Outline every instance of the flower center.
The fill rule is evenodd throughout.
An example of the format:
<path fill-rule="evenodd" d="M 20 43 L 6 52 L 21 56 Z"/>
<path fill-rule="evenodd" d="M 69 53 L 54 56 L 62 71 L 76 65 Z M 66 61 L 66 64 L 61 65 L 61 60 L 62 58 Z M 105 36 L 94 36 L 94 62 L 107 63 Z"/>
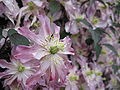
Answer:
<path fill-rule="evenodd" d="M 56 46 L 51 46 L 49 51 L 50 51 L 51 54 L 56 54 L 59 50 L 60 49 Z"/>
<path fill-rule="evenodd" d="M 97 24 L 99 21 L 100 20 L 96 17 L 93 17 L 92 22 L 93 24 Z"/>
<path fill-rule="evenodd" d="M 29 6 L 29 10 L 34 10 L 36 7 L 36 5 L 31 1 L 26 4 Z"/>
<path fill-rule="evenodd" d="M 75 75 L 73 75 L 68 78 L 71 80 L 78 80 L 79 77 Z"/>
<path fill-rule="evenodd" d="M 22 72 L 26 69 L 25 68 L 23 65 L 19 65 L 18 67 L 18 71 L 21 72 Z"/>

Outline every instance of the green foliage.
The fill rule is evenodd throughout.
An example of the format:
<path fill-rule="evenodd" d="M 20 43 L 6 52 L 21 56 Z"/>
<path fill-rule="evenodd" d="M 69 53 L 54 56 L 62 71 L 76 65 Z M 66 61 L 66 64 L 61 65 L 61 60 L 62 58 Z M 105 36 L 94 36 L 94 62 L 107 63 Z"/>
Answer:
<path fill-rule="evenodd" d="M 15 45 L 24 45 L 28 46 L 30 44 L 29 40 L 25 37 L 17 33 L 15 33 L 10 36 L 9 37 L 11 42 Z"/>
<path fill-rule="evenodd" d="M 115 74 L 120 68 L 120 66 L 114 65 L 112 65 L 112 68 L 114 71 Z"/>
<path fill-rule="evenodd" d="M 118 54 L 117 50 L 111 45 L 109 44 L 101 44 L 103 45 L 110 49 L 111 50 L 116 54 L 114 55 L 118 55 Z"/>
<path fill-rule="evenodd" d="M 89 45 L 93 44 L 93 42 L 94 42 L 92 38 L 89 38 L 85 40 L 86 44 Z"/>
<path fill-rule="evenodd" d="M 93 28 L 91 24 L 85 19 L 80 19 L 82 18 L 78 19 L 80 18 L 76 19 L 77 22 L 81 22 L 91 28 Z"/>
<path fill-rule="evenodd" d="M 50 9 L 50 12 L 52 15 L 57 12 L 61 9 L 61 6 L 59 2 L 55 1 L 50 1 L 49 5 Z"/>
<path fill-rule="evenodd" d="M 10 35 L 14 34 L 18 32 L 14 29 L 9 29 L 8 34 L 8 36 L 12 36 Z"/>
<path fill-rule="evenodd" d="M 98 59 L 101 53 L 102 49 L 101 45 L 97 44 L 94 48 L 94 49 L 96 52 L 96 58 Z"/>
<path fill-rule="evenodd" d="M 2 31 L 1 29 L 0 32 L 0 40 L 3 38 Z"/>

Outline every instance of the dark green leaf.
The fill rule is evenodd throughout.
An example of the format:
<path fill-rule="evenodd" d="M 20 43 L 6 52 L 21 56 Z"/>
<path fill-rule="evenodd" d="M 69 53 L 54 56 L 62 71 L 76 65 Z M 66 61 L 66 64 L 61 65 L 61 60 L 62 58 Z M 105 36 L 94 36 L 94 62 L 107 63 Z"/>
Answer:
<path fill-rule="evenodd" d="M 107 36 L 111 37 L 110 34 L 109 34 L 106 32 L 105 31 L 103 28 L 96 28 L 95 31 L 100 34 L 102 35 L 103 33 L 109 35 Z"/>
<path fill-rule="evenodd" d="M 4 31 L 0 29 L 0 35 L 2 35 L 2 31 Z"/>
<path fill-rule="evenodd" d="M 29 40 L 25 37 L 17 33 L 12 34 L 10 37 L 9 37 L 11 42 L 16 45 L 27 45 L 27 47 L 30 43 Z"/>
<path fill-rule="evenodd" d="M 114 55 L 118 55 L 118 54 L 117 50 L 111 45 L 109 44 L 101 44 L 103 45 L 110 49 L 111 50 L 116 54 Z"/>
<path fill-rule="evenodd" d="M 106 7 L 107 7 L 104 1 L 105 0 L 96 0 L 98 1 L 104 5 Z"/>
<path fill-rule="evenodd" d="M 119 36 L 118 43 L 119 45 L 120 43 L 120 38 Z"/>
<path fill-rule="evenodd" d="M 114 65 L 112 65 L 112 68 L 114 71 L 115 74 L 120 68 L 120 66 Z"/>
<path fill-rule="evenodd" d="M 59 2 L 55 1 L 51 1 L 49 4 L 51 14 L 55 14 L 54 13 L 59 11 L 61 8 L 61 6 Z"/>
<path fill-rule="evenodd" d="M 2 34 L 1 36 L 0 34 L 0 41 L 3 37 Z"/>
<path fill-rule="evenodd" d="M 94 30 L 89 30 L 90 33 L 91 31 L 92 38 L 94 41 L 94 47 L 96 47 L 96 46 L 101 39 L 102 39 L 100 35 L 101 35 L 98 31 Z"/>
<path fill-rule="evenodd" d="M 95 47 L 97 43 L 98 45 L 98 42 L 102 39 L 101 35 L 103 34 L 107 34 L 110 38 L 111 36 L 106 32 L 105 31 L 105 30 L 101 28 L 96 28 L 95 30 L 89 29 L 90 34 L 91 32 L 92 38 L 94 41 L 94 43 Z"/>
<path fill-rule="evenodd" d="M 65 88 L 63 87 L 61 87 L 60 90 L 65 90 Z"/>
<path fill-rule="evenodd" d="M 98 59 L 101 53 L 102 49 L 102 47 L 101 46 L 97 44 L 94 49 L 95 49 L 96 53 L 96 58 Z"/>
<path fill-rule="evenodd" d="M 112 26 L 110 26 L 110 29 L 113 34 L 116 34 L 116 29 Z"/>
<path fill-rule="evenodd" d="M 2 31 L 4 31 L 0 29 L 0 40 L 3 38 Z"/>
<path fill-rule="evenodd" d="M 91 28 L 93 28 L 91 24 L 85 19 L 76 19 L 77 22 L 81 22 Z"/>
<path fill-rule="evenodd" d="M 94 42 L 92 38 L 89 38 L 85 40 L 86 44 L 89 45 L 93 44 L 93 42 Z"/>
<path fill-rule="evenodd" d="M 9 29 L 8 34 L 8 36 L 12 36 L 10 35 L 14 34 L 18 32 L 14 29 Z"/>
<path fill-rule="evenodd" d="M 120 24 L 118 23 L 113 23 L 113 26 L 118 27 L 120 27 Z"/>

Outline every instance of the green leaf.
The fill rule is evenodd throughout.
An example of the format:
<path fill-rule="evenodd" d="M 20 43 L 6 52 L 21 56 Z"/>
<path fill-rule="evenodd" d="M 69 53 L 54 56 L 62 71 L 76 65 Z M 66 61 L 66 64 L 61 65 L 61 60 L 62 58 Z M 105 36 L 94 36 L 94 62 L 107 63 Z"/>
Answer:
<path fill-rule="evenodd" d="M 116 34 L 117 31 L 116 30 L 113 26 L 110 26 L 110 29 L 113 34 Z"/>
<path fill-rule="evenodd" d="M 120 44 L 120 36 L 118 39 L 118 44 Z"/>
<path fill-rule="evenodd" d="M 110 37 L 111 37 L 110 34 L 109 34 L 106 32 L 105 31 L 103 28 L 96 28 L 95 31 L 100 34 L 104 34 L 103 33 L 109 36 Z"/>
<path fill-rule="evenodd" d="M 119 28 L 120 26 L 120 24 L 118 23 L 113 23 L 113 27 L 114 26 Z"/>
<path fill-rule="evenodd" d="M 104 1 L 105 0 L 96 0 L 98 1 L 104 5 L 106 7 L 107 7 Z"/>
<path fill-rule="evenodd" d="M 101 39 L 102 39 L 100 35 L 101 35 L 98 31 L 94 30 L 89 30 L 90 33 L 91 31 L 92 38 L 94 41 L 94 47 L 96 47 L 96 46 Z"/>
<path fill-rule="evenodd" d="M 18 32 L 14 29 L 9 29 L 8 34 L 8 36 L 12 36 L 10 35 L 14 34 Z"/>
<path fill-rule="evenodd" d="M 28 46 L 30 44 L 29 40 L 25 37 L 17 33 L 15 33 L 10 36 L 9 37 L 11 42 L 16 45 L 24 45 Z"/>
<path fill-rule="evenodd" d="M 0 41 L 4 36 L 2 34 L 3 29 L 2 31 L 0 28 Z"/>
<path fill-rule="evenodd" d="M 61 8 L 61 6 L 59 2 L 55 1 L 51 1 L 49 4 L 50 9 L 50 13 L 53 14 L 56 12 L 58 12 Z"/>
<path fill-rule="evenodd" d="M 105 31 L 105 30 L 101 28 L 96 28 L 95 30 L 89 29 L 90 34 L 91 32 L 92 38 L 94 41 L 94 46 L 96 46 L 100 40 L 102 40 L 101 34 L 102 35 L 103 34 L 107 34 L 110 38 L 111 36 L 106 32 Z"/>
<path fill-rule="evenodd" d="M 61 87 L 60 90 L 65 90 L 65 88 L 63 87 Z"/>
<path fill-rule="evenodd" d="M 0 34 L 0 41 L 3 37 L 2 34 L 1 36 Z"/>
<path fill-rule="evenodd" d="M 115 74 L 120 68 L 120 66 L 114 65 L 112 65 L 112 68 L 114 71 Z"/>
<path fill-rule="evenodd" d="M 2 31 L 4 31 L 0 29 L 0 35 L 2 35 Z"/>
<path fill-rule="evenodd" d="M 112 45 L 108 44 L 101 44 L 105 46 L 114 52 L 116 56 L 117 55 L 118 57 L 118 52 L 117 51 Z"/>
<path fill-rule="evenodd" d="M 89 45 L 93 44 L 93 42 L 94 42 L 92 38 L 89 38 L 85 40 L 86 44 Z"/>
<path fill-rule="evenodd" d="M 91 24 L 85 19 L 78 19 L 80 18 L 76 19 L 77 22 L 81 22 L 91 28 L 93 28 Z"/>
<path fill-rule="evenodd" d="M 97 44 L 94 49 L 95 49 L 96 53 L 96 58 L 98 59 L 101 53 L 102 49 L 101 45 L 99 45 Z"/>

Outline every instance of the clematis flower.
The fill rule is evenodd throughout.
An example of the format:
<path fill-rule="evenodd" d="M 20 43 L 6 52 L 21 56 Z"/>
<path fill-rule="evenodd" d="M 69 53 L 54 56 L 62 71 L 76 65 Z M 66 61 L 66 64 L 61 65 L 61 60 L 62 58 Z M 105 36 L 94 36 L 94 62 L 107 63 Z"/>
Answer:
<path fill-rule="evenodd" d="M 38 62 L 37 62 L 33 60 L 30 61 L 25 63 L 21 63 L 20 60 L 16 60 L 15 58 L 11 58 L 11 62 L 7 62 L 3 59 L 0 59 L 0 67 L 5 68 L 7 69 L 5 71 L 0 73 L 0 78 L 4 78 L 3 77 L 5 78 L 4 85 L 4 86 L 8 85 L 9 86 L 13 84 L 13 83 L 17 81 L 18 85 L 23 85 L 23 87 L 26 87 L 26 80 L 32 75 L 36 73 L 37 69 Z"/>
<path fill-rule="evenodd" d="M 81 66 L 82 73 L 84 77 L 84 78 L 86 81 L 90 90 L 96 90 L 96 87 L 98 87 L 98 89 L 101 88 L 104 90 L 105 89 L 101 76 L 102 76 L 102 72 L 101 72 L 99 67 L 99 70 L 97 65 L 91 65 L 94 66 L 92 70 L 91 69 L 88 65 L 88 64 L 85 60 L 87 58 L 85 58 L 81 56 L 80 58 L 83 59 L 84 59 L 84 60 L 80 60 L 79 58 L 78 62 Z"/>
<path fill-rule="evenodd" d="M 66 80 L 67 78 L 66 82 L 66 86 L 65 90 L 79 90 L 78 86 L 77 85 L 78 82 L 76 81 L 79 80 L 79 75 L 77 73 L 77 67 L 73 67 L 73 68 L 69 70 L 69 74 L 65 77 L 67 77 Z"/>
<path fill-rule="evenodd" d="M 38 17 L 40 21 L 41 25 L 39 32 L 39 34 L 36 34 L 31 31 L 26 27 L 24 27 L 20 28 L 19 32 L 23 35 L 25 36 L 33 42 L 35 46 L 34 49 L 34 51 L 31 47 L 32 50 L 28 49 L 26 49 L 26 55 L 28 54 L 33 56 L 35 58 L 39 60 L 40 60 L 41 72 L 44 73 L 48 70 L 50 70 L 51 75 L 50 76 L 52 79 L 53 81 L 56 77 L 56 74 L 58 74 L 58 78 L 59 76 L 62 81 L 63 81 L 65 77 L 66 73 L 65 75 L 65 70 L 66 68 L 64 62 L 64 55 L 69 54 L 74 55 L 73 49 L 71 47 L 71 42 L 69 37 L 63 38 L 65 39 L 60 40 L 59 31 L 60 33 L 60 28 L 54 24 L 50 22 L 49 18 L 46 16 L 39 15 Z M 19 53 L 14 56 L 18 58 L 20 54 L 21 54 L 22 57 L 22 52 L 21 52 L 20 51 L 21 50 L 23 51 L 25 48 L 29 48 L 25 46 L 18 46 L 16 49 L 16 51 L 20 52 L 20 53 Z"/>
<path fill-rule="evenodd" d="M 40 11 L 43 11 L 40 9 L 44 8 L 44 4 L 45 0 L 44 1 L 36 0 L 21 0 L 23 1 L 23 5 L 25 5 L 20 9 L 18 19 L 16 26 L 16 27 L 20 27 L 19 26 L 20 23 L 21 17 L 25 16 L 24 21 L 28 21 L 30 16 L 32 15 L 33 17 L 32 21 L 30 25 L 30 26 L 33 25 L 33 22 L 34 24 L 37 19 L 36 15 L 38 15 Z"/>
<path fill-rule="evenodd" d="M 5 9 L 4 12 L 6 16 L 10 19 L 13 24 L 14 24 L 14 20 L 17 16 L 19 12 L 19 8 L 17 3 L 16 0 L 0 0 L 0 3 L 3 3 L 5 5 L 4 8 Z"/>

